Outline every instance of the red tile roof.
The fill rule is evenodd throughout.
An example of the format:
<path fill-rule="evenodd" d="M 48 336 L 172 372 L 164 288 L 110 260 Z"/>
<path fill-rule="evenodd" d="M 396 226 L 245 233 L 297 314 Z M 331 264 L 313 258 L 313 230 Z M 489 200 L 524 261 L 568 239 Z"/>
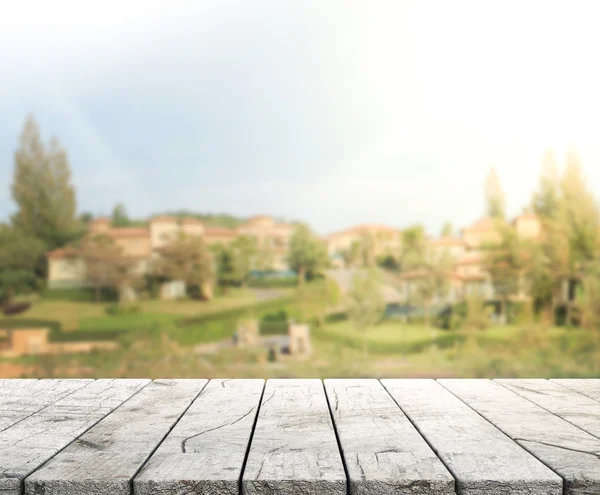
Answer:
<path fill-rule="evenodd" d="M 62 259 L 73 257 L 77 255 L 77 250 L 72 247 L 66 247 L 64 248 L 59 248 L 52 251 L 46 253 L 47 258 L 51 260 Z"/>

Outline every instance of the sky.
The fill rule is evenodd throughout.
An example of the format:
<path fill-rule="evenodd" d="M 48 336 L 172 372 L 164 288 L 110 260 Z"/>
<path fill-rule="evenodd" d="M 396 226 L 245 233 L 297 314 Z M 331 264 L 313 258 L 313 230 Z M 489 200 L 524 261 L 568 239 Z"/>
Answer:
<path fill-rule="evenodd" d="M 531 198 L 545 150 L 553 147 L 562 164 L 567 147 L 577 147 L 591 189 L 600 192 L 600 75 L 597 52 L 600 42 L 597 20 L 600 6 L 595 0 L 481 2 L 476 0 L 355 1 L 351 0 L 194 0 L 74 2 L 24 0 L 3 5 L 0 17 L 0 222 L 16 210 L 10 196 L 14 153 L 26 115 L 32 113 L 40 125 L 44 139 L 56 136 L 68 151 L 80 211 L 109 215 L 115 203 L 124 202 L 131 217 L 142 218 L 160 211 L 187 209 L 200 212 L 225 212 L 242 216 L 261 214 L 308 222 L 320 235 L 361 223 L 378 223 L 401 227 L 420 222 L 435 234 L 446 220 L 459 229 L 484 215 L 484 180 L 491 166 L 495 166 L 505 191 L 509 215 L 518 214 Z"/>

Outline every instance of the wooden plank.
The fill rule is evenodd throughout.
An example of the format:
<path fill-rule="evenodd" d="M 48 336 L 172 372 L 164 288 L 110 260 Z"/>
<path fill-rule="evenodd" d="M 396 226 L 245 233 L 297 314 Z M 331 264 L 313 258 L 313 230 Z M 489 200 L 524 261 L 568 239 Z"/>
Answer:
<path fill-rule="evenodd" d="M 242 480 L 243 493 L 257 495 L 272 493 L 288 494 L 301 493 L 305 495 L 326 493 L 332 495 L 345 495 L 347 490 L 346 478 L 322 382 L 317 379 L 272 379 L 267 381 L 255 430 Z"/>
<path fill-rule="evenodd" d="M 458 493 L 468 495 L 492 494 L 499 493 L 503 494 L 554 495 L 562 494 L 562 480 L 540 462 L 436 382 L 428 379 L 386 379 L 381 382 L 443 462 L 455 478 Z"/>
<path fill-rule="evenodd" d="M 59 495 L 70 492 L 97 495 L 109 493 L 113 495 L 129 495 L 131 491 L 131 480 L 155 450 L 207 383 L 205 379 L 187 380 L 155 380 L 73 442 L 25 480 L 25 490 L 28 495 Z"/>
<path fill-rule="evenodd" d="M 577 427 L 502 386 L 489 380 L 439 380 L 444 386 L 532 454 L 562 477 L 565 483 L 565 494 L 582 494 L 600 493 L 600 440 Z"/>
<path fill-rule="evenodd" d="M 204 493 L 214 495 L 237 494 L 243 467 L 264 386 L 264 379 L 235 379 L 233 380 L 211 380 L 143 468 L 134 480 L 134 494 L 139 495 Z"/>
<path fill-rule="evenodd" d="M 20 387 L 15 387 L 8 393 L 0 398 L 0 431 L 4 430 L 42 409 L 92 382 L 94 380 L 72 379 L 44 379 L 42 380 L 32 380 L 25 383 Z"/>
<path fill-rule="evenodd" d="M 600 439 L 600 405 L 597 401 L 550 381 L 542 379 L 497 379 L 496 382 L 523 397 L 574 425 L 595 436 Z"/>
<path fill-rule="evenodd" d="M 377 379 L 326 379 L 324 383 L 349 478 L 350 494 L 385 494 L 389 493 L 418 494 L 455 494 L 455 480 Z"/>
<path fill-rule="evenodd" d="M 115 380 L 102 379 L 97 380 L 41 410 L 0 433 L 0 494 L 22 494 L 23 479 L 101 419 L 151 381 L 144 379 Z"/>
<path fill-rule="evenodd" d="M 600 402 L 600 379 L 552 379 L 551 382 L 556 383 L 564 387 L 572 390 Z"/>
<path fill-rule="evenodd" d="M 29 386 L 34 383 L 38 381 L 37 379 L 0 379 L 0 400 L 4 397 L 11 394 L 13 391 Z"/>

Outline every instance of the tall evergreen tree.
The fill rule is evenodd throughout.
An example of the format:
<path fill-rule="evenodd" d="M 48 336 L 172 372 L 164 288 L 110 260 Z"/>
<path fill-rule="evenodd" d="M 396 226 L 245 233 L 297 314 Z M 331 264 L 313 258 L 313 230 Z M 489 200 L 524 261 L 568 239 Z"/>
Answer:
<path fill-rule="evenodd" d="M 486 206 L 486 211 L 488 216 L 494 219 L 505 219 L 505 198 L 496 169 L 492 167 L 487 177 L 485 190 Z"/>
<path fill-rule="evenodd" d="M 51 139 L 49 146 L 45 146 L 41 139 L 39 128 L 33 117 L 29 116 L 26 121 L 20 139 L 20 145 L 15 154 L 13 183 L 11 189 L 13 199 L 17 205 L 18 211 L 12 218 L 13 226 L 25 234 L 34 236 L 44 241 L 49 249 L 60 246 L 73 239 L 79 234 L 76 213 L 75 189 L 71 183 L 71 173 L 66 152 L 56 138 Z"/>
<path fill-rule="evenodd" d="M 532 203 L 532 210 L 538 217 L 542 221 L 556 218 L 560 205 L 560 184 L 555 155 L 552 150 L 548 150 L 545 154 L 542 160 L 542 168 L 539 181 L 538 190 L 534 193 Z"/>
<path fill-rule="evenodd" d="M 131 221 L 128 216 L 125 205 L 121 202 L 116 204 L 113 209 L 111 217 L 112 225 L 116 227 L 126 227 L 130 225 Z"/>

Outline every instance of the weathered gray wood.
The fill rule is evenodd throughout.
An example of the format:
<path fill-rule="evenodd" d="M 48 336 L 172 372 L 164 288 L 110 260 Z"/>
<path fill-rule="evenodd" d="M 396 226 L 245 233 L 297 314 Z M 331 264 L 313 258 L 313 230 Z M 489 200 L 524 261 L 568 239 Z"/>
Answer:
<path fill-rule="evenodd" d="M 39 381 L 36 379 L 0 379 L 0 399 L 6 395 L 12 393 L 14 390 L 29 386 L 33 383 Z"/>
<path fill-rule="evenodd" d="M 551 381 L 588 397 L 597 401 L 600 401 L 600 379 L 552 379 Z"/>
<path fill-rule="evenodd" d="M 252 442 L 242 480 L 242 486 L 244 494 L 268 494 L 275 493 L 284 495 L 299 493 L 306 495 L 318 494 L 345 495 L 347 490 L 346 478 L 322 382 L 316 379 L 273 379 L 267 381 Z"/>
<path fill-rule="evenodd" d="M 84 493 L 92 495 L 129 495 L 131 491 L 131 480 L 155 450 L 206 384 L 206 379 L 193 380 L 155 380 L 87 431 L 25 480 L 25 489 L 27 494 L 61 495 L 67 493 Z"/>
<path fill-rule="evenodd" d="M 519 494 L 538 495 L 562 494 L 562 480 L 540 462 L 449 392 L 433 380 L 421 379 L 386 379 L 381 382 L 428 442 L 456 479 L 458 494 Z"/>
<path fill-rule="evenodd" d="M 415 494 L 454 494 L 455 480 L 380 383 L 374 379 L 326 379 L 324 383 L 349 478 L 351 495 L 376 495 L 392 493 Z"/>
<path fill-rule="evenodd" d="M 0 494 L 22 494 L 22 484 L 24 478 L 51 458 L 60 450 L 142 388 L 151 380 L 143 379 L 116 380 L 102 379 L 93 382 L 30 416 L 0 433 Z"/>
<path fill-rule="evenodd" d="M 264 386 L 264 379 L 235 379 L 233 380 L 211 380 L 143 468 L 134 480 L 134 494 L 139 495 L 151 495 L 158 494 L 181 495 L 193 493 L 204 493 L 214 495 L 224 495 L 237 494 L 242 470 Z"/>
<path fill-rule="evenodd" d="M 496 382 L 508 389 L 591 434 L 600 439 L 600 405 L 597 401 L 550 381 L 542 379 L 497 379 Z"/>
<path fill-rule="evenodd" d="M 490 421 L 506 434 L 560 475 L 565 480 L 565 494 L 585 494 L 600 493 L 600 440 L 570 423 L 500 385 L 489 380 L 438 380 L 449 390 Z"/>
<path fill-rule="evenodd" d="M 26 381 L 23 386 L 14 388 L 0 397 L 0 431 L 4 430 L 58 400 L 91 383 L 94 380 L 74 379 L 46 379 Z"/>

